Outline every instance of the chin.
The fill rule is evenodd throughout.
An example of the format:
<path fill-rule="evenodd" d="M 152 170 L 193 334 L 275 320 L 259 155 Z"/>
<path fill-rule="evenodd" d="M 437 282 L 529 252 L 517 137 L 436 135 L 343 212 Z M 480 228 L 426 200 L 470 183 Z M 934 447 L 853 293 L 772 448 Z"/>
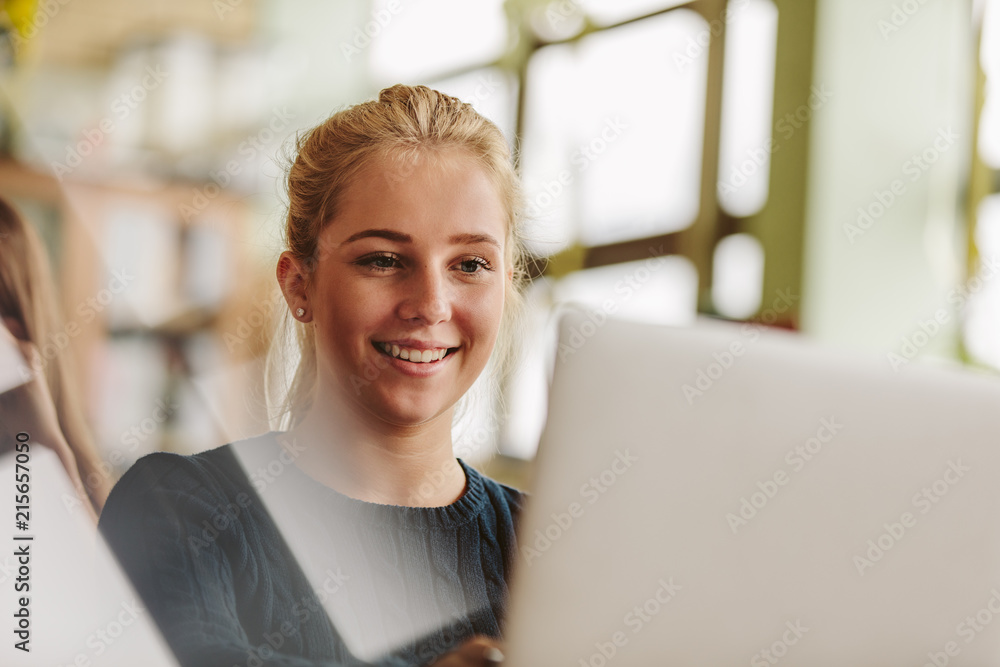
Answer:
<path fill-rule="evenodd" d="M 403 408 L 395 410 L 385 410 L 373 413 L 382 421 L 393 426 L 406 427 L 411 427 L 423 425 L 434 421 L 450 410 L 446 409 L 436 411 L 432 410 L 415 410 L 411 407 L 407 409 Z"/>
<path fill-rule="evenodd" d="M 420 400 L 420 396 L 413 400 L 401 400 L 398 396 L 391 399 L 384 397 L 363 402 L 364 408 L 382 422 L 396 426 L 417 426 L 431 422 L 445 414 L 451 412 L 453 405 L 445 405 L 437 401 Z"/>

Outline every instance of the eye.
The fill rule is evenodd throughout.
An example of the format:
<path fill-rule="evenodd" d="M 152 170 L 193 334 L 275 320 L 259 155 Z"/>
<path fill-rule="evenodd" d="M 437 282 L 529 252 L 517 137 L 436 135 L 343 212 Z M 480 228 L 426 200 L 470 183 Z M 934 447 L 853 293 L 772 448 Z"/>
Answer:
<path fill-rule="evenodd" d="M 359 259 L 355 263 L 360 266 L 378 272 L 382 272 L 397 268 L 401 264 L 398 257 L 390 253 L 377 253 L 365 256 Z"/>
<path fill-rule="evenodd" d="M 458 263 L 459 270 L 464 273 L 473 274 L 481 272 L 481 270 L 492 271 L 492 267 L 488 261 L 480 257 L 472 257 L 463 260 Z"/>

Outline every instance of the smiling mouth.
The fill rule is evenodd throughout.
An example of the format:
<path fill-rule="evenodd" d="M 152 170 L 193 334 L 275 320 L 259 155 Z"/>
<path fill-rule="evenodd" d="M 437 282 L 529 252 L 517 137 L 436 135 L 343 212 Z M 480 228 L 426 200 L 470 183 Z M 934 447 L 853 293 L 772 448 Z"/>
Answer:
<path fill-rule="evenodd" d="M 407 348 L 392 344 L 373 341 L 373 347 L 381 353 L 392 358 L 403 360 L 412 363 L 434 363 L 439 361 L 450 355 L 459 349 L 458 347 L 446 348 L 440 348 L 428 350 L 420 350 L 411 348 Z"/>

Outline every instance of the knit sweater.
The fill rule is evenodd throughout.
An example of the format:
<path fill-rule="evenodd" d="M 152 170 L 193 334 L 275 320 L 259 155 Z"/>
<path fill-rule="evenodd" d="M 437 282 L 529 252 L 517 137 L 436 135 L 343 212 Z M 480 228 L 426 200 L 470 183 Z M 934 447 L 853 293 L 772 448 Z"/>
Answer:
<path fill-rule="evenodd" d="M 426 665 L 476 633 L 500 638 L 516 544 L 515 528 L 524 498 L 521 492 L 486 478 L 460 460 L 468 481 L 463 495 L 449 506 L 429 508 L 383 505 L 354 500 L 331 489 L 304 473 L 271 433 L 192 456 L 157 453 L 141 458 L 115 486 L 100 517 L 100 529 L 183 667 L 332 667 L 370 665 Z"/>

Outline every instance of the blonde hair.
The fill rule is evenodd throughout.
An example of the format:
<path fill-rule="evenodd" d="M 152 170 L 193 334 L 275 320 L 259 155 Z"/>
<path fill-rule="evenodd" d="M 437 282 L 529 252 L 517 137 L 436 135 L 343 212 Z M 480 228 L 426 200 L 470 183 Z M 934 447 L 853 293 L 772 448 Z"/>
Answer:
<path fill-rule="evenodd" d="M 47 254 L 38 235 L 4 199 L 0 198 L 0 316 L 14 319 L 22 326 L 25 338 L 41 350 L 52 334 L 60 329 L 61 322 Z M 71 358 L 65 353 L 46 360 L 44 373 L 63 435 L 74 455 L 77 469 L 95 511 L 99 513 L 109 492 L 112 480 L 104 473 L 86 422 Z"/>
<path fill-rule="evenodd" d="M 318 241 L 321 232 L 336 216 L 345 191 L 363 169 L 374 161 L 386 159 L 406 166 L 425 153 L 458 149 L 475 159 L 495 185 L 506 212 L 506 258 L 515 273 L 506 290 L 504 312 L 496 345 L 484 375 L 490 391 L 498 400 L 500 390 L 516 363 L 525 255 L 521 229 L 523 199 L 510 148 L 500 129 L 467 103 L 424 86 L 396 85 L 382 90 L 376 100 L 361 103 L 338 112 L 319 125 L 298 136 L 287 180 L 288 212 L 285 227 L 285 247 L 312 273 L 322 254 Z M 279 406 L 276 422 L 281 428 L 291 428 L 300 421 L 311 405 L 317 377 L 315 343 L 312 325 L 293 320 L 281 301 L 278 332 L 269 350 L 267 389 L 270 398 L 279 393 L 279 398 L 268 403 Z M 299 360 L 291 379 L 283 382 L 288 355 L 298 353 Z M 293 331 L 294 342 L 289 340 L 289 329 Z"/>

